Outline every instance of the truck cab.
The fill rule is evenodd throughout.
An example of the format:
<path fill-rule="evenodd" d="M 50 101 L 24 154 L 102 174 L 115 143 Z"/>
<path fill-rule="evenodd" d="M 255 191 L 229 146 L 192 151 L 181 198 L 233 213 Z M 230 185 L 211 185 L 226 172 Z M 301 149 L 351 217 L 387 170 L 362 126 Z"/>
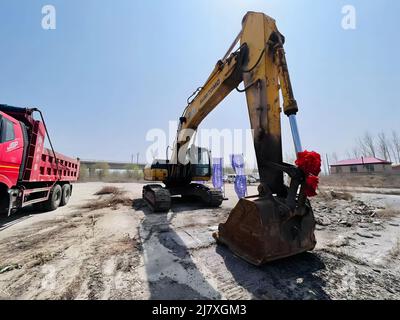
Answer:
<path fill-rule="evenodd" d="M 0 111 L 0 183 L 4 184 L 9 188 L 16 185 L 21 173 L 21 166 L 24 153 L 24 147 L 25 145 L 23 132 L 21 123 L 12 117 Z"/>

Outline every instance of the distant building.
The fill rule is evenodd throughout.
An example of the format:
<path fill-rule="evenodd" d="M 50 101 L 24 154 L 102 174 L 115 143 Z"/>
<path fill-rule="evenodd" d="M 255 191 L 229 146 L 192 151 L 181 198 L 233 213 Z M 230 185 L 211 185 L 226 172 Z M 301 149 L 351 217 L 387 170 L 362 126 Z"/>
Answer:
<path fill-rule="evenodd" d="M 392 163 L 388 161 L 380 159 L 373 157 L 365 157 L 358 159 L 352 159 L 339 161 L 336 163 L 330 166 L 331 170 L 331 174 L 346 174 L 369 173 L 392 173 Z"/>

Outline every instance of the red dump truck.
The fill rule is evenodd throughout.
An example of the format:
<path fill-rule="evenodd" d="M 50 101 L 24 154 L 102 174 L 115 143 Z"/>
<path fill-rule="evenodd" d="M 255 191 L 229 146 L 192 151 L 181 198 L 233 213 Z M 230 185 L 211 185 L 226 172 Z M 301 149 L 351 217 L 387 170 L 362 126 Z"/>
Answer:
<path fill-rule="evenodd" d="M 54 151 L 41 111 L 35 108 L 20 108 L 0 104 L 0 214 L 10 214 L 19 209 L 30 205 L 34 205 L 43 210 L 50 211 L 67 204 L 72 193 L 72 183 L 78 179 L 80 162 L 76 159 L 67 157 Z M 45 148 L 44 143 L 47 135 L 51 149 Z M 35 113 L 40 114 L 40 121 L 33 118 Z"/>

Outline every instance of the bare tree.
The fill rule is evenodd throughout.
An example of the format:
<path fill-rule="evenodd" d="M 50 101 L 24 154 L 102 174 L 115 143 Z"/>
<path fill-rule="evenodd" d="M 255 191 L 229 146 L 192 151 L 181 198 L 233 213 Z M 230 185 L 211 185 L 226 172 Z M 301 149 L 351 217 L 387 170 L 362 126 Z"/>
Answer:
<path fill-rule="evenodd" d="M 379 156 L 384 159 L 388 161 L 400 163 L 400 137 L 397 132 L 393 129 L 392 134 L 389 138 L 383 131 L 379 133 L 377 137 L 375 138 L 367 131 L 364 135 L 356 140 L 356 146 L 349 150 L 346 150 L 345 154 L 348 158 L 373 157 Z M 332 158 L 337 158 L 336 154 L 332 154 Z"/>
<path fill-rule="evenodd" d="M 330 157 L 333 161 L 335 163 L 337 163 L 339 161 L 338 156 L 336 152 L 333 152 Z"/>
<path fill-rule="evenodd" d="M 379 149 L 380 156 L 384 158 L 384 160 L 388 160 L 391 161 L 391 156 L 389 150 L 390 146 L 389 148 L 390 143 L 387 138 L 384 132 L 382 132 L 378 134 L 378 151 Z"/>
<path fill-rule="evenodd" d="M 82 164 L 80 166 L 79 176 L 79 180 L 81 181 L 85 181 L 89 176 L 89 169 L 86 165 Z"/>
<path fill-rule="evenodd" d="M 109 171 L 110 167 L 108 163 L 104 162 L 99 162 L 95 164 L 94 165 L 93 167 L 97 176 L 100 181 L 107 177 L 109 175 Z"/>
<path fill-rule="evenodd" d="M 376 150 L 374 138 L 372 136 L 369 132 L 366 132 L 362 138 L 359 142 L 360 142 L 364 151 L 365 152 L 363 152 L 365 156 L 369 156 L 376 157 Z"/>
<path fill-rule="evenodd" d="M 366 143 L 364 143 L 363 138 L 358 138 L 356 142 L 357 146 L 358 144 L 359 151 L 361 155 L 361 156 L 366 157 L 371 156 L 371 154 L 368 147 Z"/>
<path fill-rule="evenodd" d="M 391 160 L 392 158 L 393 162 L 397 163 L 397 157 L 396 153 L 395 146 L 392 140 L 388 139 L 389 147 L 388 145 L 389 153 L 391 156 Z"/>
<path fill-rule="evenodd" d="M 362 152 L 361 152 L 359 147 L 353 147 L 351 153 L 352 151 L 352 157 L 356 159 L 361 158 L 362 154 Z"/>
<path fill-rule="evenodd" d="M 396 131 L 393 130 L 392 133 L 392 144 L 391 142 L 392 148 L 392 152 L 395 158 L 395 161 L 398 163 L 400 163 L 400 138 Z"/>

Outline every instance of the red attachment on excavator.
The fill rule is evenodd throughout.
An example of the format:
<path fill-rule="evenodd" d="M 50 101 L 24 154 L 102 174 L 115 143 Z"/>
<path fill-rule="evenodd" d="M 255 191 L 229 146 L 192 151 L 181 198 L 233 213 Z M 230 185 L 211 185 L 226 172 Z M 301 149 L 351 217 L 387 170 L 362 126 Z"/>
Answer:
<path fill-rule="evenodd" d="M 304 192 L 307 197 L 312 197 L 317 195 L 316 191 L 319 183 L 318 175 L 320 174 L 321 170 L 321 155 L 313 151 L 304 151 L 298 153 L 298 157 L 295 163 L 304 173 L 306 177 Z"/>
<path fill-rule="evenodd" d="M 312 175 L 317 176 L 320 174 L 321 170 L 321 158 L 320 154 L 316 153 L 317 152 L 311 151 L 312 152 L 305 150 L 307 151 L 300 152 L 298 153 L 296 162 L 295 163 L 299 168 L 303 170 L 303 172 L 307 175 L 311 174 Z"/>

